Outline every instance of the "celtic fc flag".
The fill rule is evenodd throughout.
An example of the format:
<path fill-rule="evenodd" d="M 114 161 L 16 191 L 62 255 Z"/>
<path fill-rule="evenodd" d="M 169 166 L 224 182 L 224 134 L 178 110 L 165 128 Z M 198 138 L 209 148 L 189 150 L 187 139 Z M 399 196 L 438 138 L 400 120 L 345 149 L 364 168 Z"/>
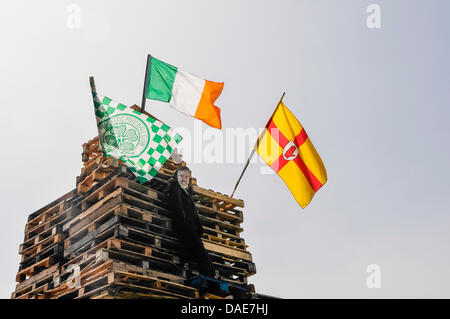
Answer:
<path fill-rule="evenodd" d="M 99 136 L 99 140 L 102 152 L 107 156 L 113 157 L 123 161 L 136 176 L 140 183 L 144 183 L 154 177 L 162 166 L 170 156 L 177 145 L 183 138 L 171 128 L 165 124 L 153 118 L 124 105 L 116 102 L 109 98 L 96 93 L 94 89 L 92 91 Z"/>

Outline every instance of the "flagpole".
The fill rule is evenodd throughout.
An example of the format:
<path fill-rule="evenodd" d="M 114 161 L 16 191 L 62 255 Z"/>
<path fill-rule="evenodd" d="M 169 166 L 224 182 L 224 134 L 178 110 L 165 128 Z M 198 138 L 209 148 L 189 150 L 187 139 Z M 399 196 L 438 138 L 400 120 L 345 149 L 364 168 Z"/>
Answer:
<path fill-rule="evenodd" d="M 96 88 L 94 78 L 95 77 L 91 76 L 89 78 L 91 90 L 91 92 L 96 92 Z"/>
<path fill-rule="evenodd" d="M 89 80 L 91 89 L 91 93 L 94 101 L 94 107 L 95 105 L 95 101 L 97 92 L 94 77 L 90 75 Z M 97 166 L 98 167 L 100 167 L 102 164 L 105 159 L 106 161 L 106 157 L 104 154 L 103 149 L 101 145 L 100 138 L 100 134 L 98 134 L 98 150 L 103 154 L 101 155 L 105 157 L 102 159 L 101 159 Z"/>
<path fill-rule="evenodd" d="M 147 91 L 149 82 L 148 73 L 149 68 L 151 59 L 151 55 L 149 54 L 148 53 L 146 68 L 144 82 L 143 94 L 142 99 L 141 108 L 141 112 L 143 112 L 145 111 L 145 107 Z"/>
<path fill-rule="evenodd" d="M 267 123 L 266 125 L 261 133 L 258 137 L 256 142 L 249 157 L 239 178 L 236 184 L 230 197 L 234 197 L 233 196 L 240 182 L 242 177 L 248 166 L 250 162 L 250 161 L 254 154 L 262 136 L 263 136 L 267 129 Z M 285 92 L 283 92 L 282 96 L 279 101 L 268 122 L 269 123 L 278 107 L 282 101 L 285 95 Z"/>

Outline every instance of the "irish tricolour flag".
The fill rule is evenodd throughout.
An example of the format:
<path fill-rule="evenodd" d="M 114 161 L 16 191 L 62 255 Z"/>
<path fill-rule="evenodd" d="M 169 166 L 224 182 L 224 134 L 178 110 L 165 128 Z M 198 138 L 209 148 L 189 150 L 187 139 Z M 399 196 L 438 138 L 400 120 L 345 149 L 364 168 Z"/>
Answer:
<path fill-rule="evenodd" d="M 148 84 L 146 95 L 147 99 L 152 99 L 167 102 L 177 110 L 185 114 L 196 118 L 215 128 L 221 129 L 220 109 L 213 104 L 221 94 L 223 87 L 223 83 L 208 81 L 183 71 L 176 67 L 155 58 L 151 56 L 147 77 Z"/>

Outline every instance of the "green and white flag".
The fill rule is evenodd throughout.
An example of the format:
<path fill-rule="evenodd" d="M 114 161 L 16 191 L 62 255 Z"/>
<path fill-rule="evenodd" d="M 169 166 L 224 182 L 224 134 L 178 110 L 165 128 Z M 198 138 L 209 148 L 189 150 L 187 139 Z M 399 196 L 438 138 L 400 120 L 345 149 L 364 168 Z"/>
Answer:
<path fill-rule="evenodd" d="M 114 101 L 109 98 L 92 91 L 99 136 L 99 142 L 102 152 L 106 155 L 123 161 L 136 176 L 140 183 L 144 183 L 154 177 L 162 166 L 171 155 L 176 146 L 183 138 L 171 128 L 165 124 L 153 118 L 124 105 Z"/>

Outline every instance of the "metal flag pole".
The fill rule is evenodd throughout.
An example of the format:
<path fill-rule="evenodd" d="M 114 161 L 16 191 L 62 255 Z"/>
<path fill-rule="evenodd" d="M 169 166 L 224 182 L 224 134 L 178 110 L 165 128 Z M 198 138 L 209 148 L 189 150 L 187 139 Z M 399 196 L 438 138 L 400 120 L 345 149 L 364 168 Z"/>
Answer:
<path fill-rule="evenodd" d="M 234 197 L 233 196 L 239 184 L 241 179 L 249 164 L 249 163 L 255 152 L 262 136 L 263 136 L 267 129 L 267 123 L 266 126 L 258 137 L 256 142 L 248 159 L 240 176 L 236 184 L 230 197 Z M 269 123 L 278 107 L 282 101 L 285 95 L 285 92 L 283 92 L 282 96 L 279 101 L 268 122 Z"/>
<path fill-rule="evenodd" d="M 148 54 L 146 67 L 144 83 L 143 93 L 141 107 L 141 111 L 143 112 L 145 111 L 145 107 L 147 91 L 149 82 L 149 78 L 148 73 L 149 68 L 151 59 L 151 55 L 149 54 Z"/>

